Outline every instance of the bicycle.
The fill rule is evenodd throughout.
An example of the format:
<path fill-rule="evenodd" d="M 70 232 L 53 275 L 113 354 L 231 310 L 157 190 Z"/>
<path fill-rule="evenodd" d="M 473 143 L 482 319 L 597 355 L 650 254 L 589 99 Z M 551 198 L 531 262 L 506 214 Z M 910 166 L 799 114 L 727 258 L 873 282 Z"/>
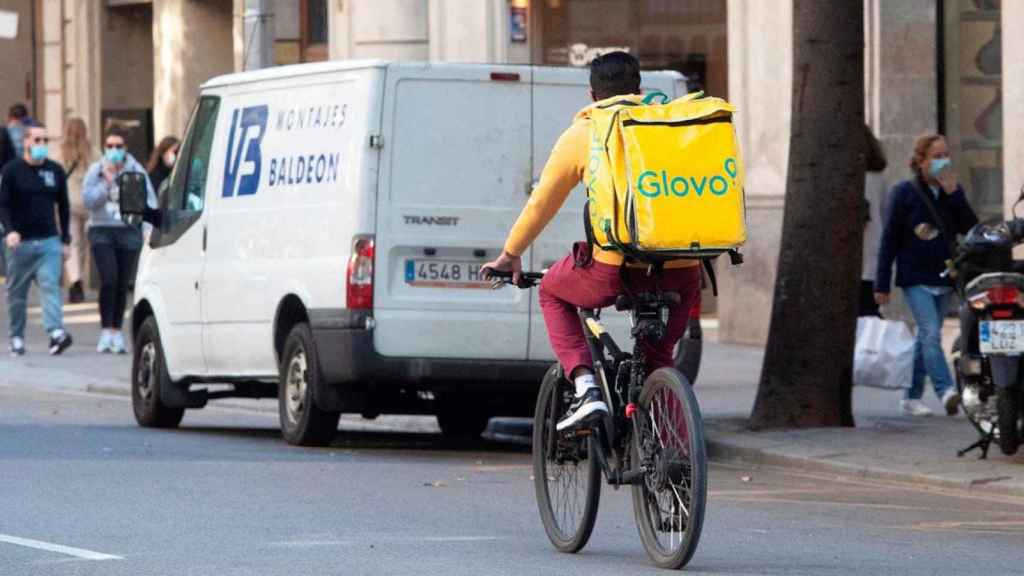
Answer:
<path fill-rule="evenodd" d="M 667 328 L 669 305 L 681 303 L 679 293 L 656 291 L 620 295 L 614 308 L 630 312 L 634 352 L 624 353 L 600 323 L 600 310 L 578 310 L 593 360 L 593 367 L 610 414 L 593 424 L 558 432 L 555 426 L 574 397 L 574 388 L 557 364 L 548 370 L 541 385 L 535 410 L 532 446 L 536 498 L 545 530 L 553 546 L 561 552 L 575 553 L 583 549 L 592 534 L 599 503 L 602 476 L 612 487 L 631 486 L 635 520 L 646 552 L 659 568 L 679 569 L 689 562 L 699 542 L 705 512 L 707 468 L 703 426 L 698 403 L 685 376 L 674 368 L 662 368 L 647 374 L 641 344 L 647 340 L 661 340 Z M 535 287 L 543 277 L 543 273 L 523 273 L 517 286 L 524 289 Z M 489 270 L 496 287 L 510 283 L 511 273 Z"/>

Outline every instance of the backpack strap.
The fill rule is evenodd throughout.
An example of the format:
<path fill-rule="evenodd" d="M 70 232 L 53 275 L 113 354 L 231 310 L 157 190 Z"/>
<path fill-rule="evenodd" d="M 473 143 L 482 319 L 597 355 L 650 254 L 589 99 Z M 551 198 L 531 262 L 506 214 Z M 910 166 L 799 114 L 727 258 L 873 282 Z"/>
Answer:
<path fill-rule="evenodd" d="M 701 259 L 704 271 L 707 275 L 707 277 L 712 288 L 713 295 L 717 298 L 718 294 L 717 279 L 711 260 L 707 259 Z"/>
<path fill-rule="evenodd" d="M 661 100 L 660 104 L 667 104 L 670 100 L 668 96 L 662 92 L 658 91 L 655 91 L 648 94 L 644 97 L 642 101 L 644 105 L 650 105 L 654 99 L 658 98 L 662 99 Z"/>

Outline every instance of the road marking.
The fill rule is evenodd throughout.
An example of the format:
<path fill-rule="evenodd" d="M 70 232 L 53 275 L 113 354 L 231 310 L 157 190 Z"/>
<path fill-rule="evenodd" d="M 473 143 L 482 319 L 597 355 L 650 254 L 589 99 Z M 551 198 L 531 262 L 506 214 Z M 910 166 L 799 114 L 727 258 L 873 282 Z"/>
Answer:
<path fill-rule="evenodd" d="M 275 547 L 298 548 L 306 548 L 359 545 L 381 541 L 449 543 L 466 543 L 496 541 L 501 538 L 493 536 L 439 536 L 405 537 L 381 536 L 379 540 L 371 538 L 349 539 L 318 539 L 274 542 L 269 545 Z"/>
<path fill-rule="evenodd" d="M 98 561 L 107 560 L 123 560 L 124 557 L 91 551 L 83 549 L 29 539 L 12 536 L 4 534 L 0 534 L 0 542 L 73 556 L 81 559 Z"/>

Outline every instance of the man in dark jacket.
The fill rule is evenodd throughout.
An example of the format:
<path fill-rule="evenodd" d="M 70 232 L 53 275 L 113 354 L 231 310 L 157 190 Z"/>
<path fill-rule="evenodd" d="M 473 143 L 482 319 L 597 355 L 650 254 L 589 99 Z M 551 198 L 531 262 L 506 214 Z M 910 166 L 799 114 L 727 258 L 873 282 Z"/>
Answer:
<path fill-rule="evenodd" d="M 65 173 L 59 164 L 48 159 L 48 138 L 44 127 L 30 125 L 25 128 L 23 141 L 24 157 L 9 163 L 0 174 L 0 222 L 5 230 L 4 243 L 8 251 L 7 297 L 10 326 L 10 348 L 12 355 L 19 356 L 25 353 L 24 336 L 28 290 L 33 279 L 38 283 L 43 311 L 43 325 L 50 338 L 49 351 L 51 355 L 59 354 L 72 344 L 71 336 L 63 329 L 61 281 L 62 262 L 69 254 L 69 204 Z"/>
<path fill-rule="evenodd" d="M 929 377 L 948 414 L 955 415 L 958 409 L 959 398 L 941 346 L 941 327 L 953 288 L 952 280 L 942 275 L 952 254 L 956 236 L 967 232 L 979 221 L 967 201 L 963 187 L 958 183 L 950 161 L 943 136 L 933 134 L 921 137 L 918 141 L 910 164 L 915 176 L 895 186 L 891 192 L 880 247 L 875 285 L 876 299 L 880 305 L 889 302 L 893 260 L 897 265 L 896 285 L 901 288 L 918 327 L 912 384 L 900 406 L 904 413 L 917 416 L 930 415 L 931 411 L 921 402 L 925 375 Z"/>

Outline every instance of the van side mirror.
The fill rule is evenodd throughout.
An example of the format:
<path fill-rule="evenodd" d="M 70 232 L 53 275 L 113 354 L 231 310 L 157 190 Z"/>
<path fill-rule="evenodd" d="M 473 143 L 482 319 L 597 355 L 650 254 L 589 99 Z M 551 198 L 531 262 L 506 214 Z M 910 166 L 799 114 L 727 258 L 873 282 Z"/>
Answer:
<path fill-rule="evenodd" d="M 148 196 L 147 191 L 147 176 L 139 172 L 125 172 L 117 177 L 117 184 L 119 192 L 119 206 L 122 219 L 129 217 L 142 217 L 147 209 Z"/>

